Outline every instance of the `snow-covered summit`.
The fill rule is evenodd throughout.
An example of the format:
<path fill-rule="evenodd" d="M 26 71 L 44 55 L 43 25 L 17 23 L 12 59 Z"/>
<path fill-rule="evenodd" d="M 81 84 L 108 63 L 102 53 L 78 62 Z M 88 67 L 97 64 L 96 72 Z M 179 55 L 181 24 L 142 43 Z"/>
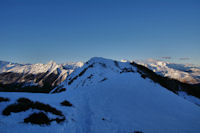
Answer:
<path fill-rule="evenodd" d="M 21 64 L 13 63 L 5 61 L 0 61 L 0 73 L 8 71 L 8 70 L 14 68 L 12 67 L 21 66 Z"/>
<path fill-rule="evenodd" d="M 75 70 L 67 79 L 67 81 L 68 85 L 76 87 L 86 86 L 91 85 L 95 85 L 96 83 L 104 81 L 108 79 L 108 78 L 112 78 L 117 75 L 121 73 L 129 71 L 131 72 L 135 71 L 135 67 L 131 66 L 129 62 L 121 62 L 109 59 L 107 59 L 100 57 L 93 57 L 88 61 L 81 67 Z"/>
<path fill-rule="evenodd" d="M 68 62 L 70 63 L 66 63 L 62 64 L 63 67 L 67 69 L 75 69 L 83 66 L 85 64 L 82 62 Z"/>

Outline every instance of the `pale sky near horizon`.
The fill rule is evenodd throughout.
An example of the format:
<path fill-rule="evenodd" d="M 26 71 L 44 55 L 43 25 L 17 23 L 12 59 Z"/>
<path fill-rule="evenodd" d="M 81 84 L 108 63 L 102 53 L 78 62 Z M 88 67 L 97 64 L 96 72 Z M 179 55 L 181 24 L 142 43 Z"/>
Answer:
<path fill-rule="evenodd" d="M 59 0 L 0 0 L 0 60 L 4 60 L 21 63 L 33 63 L 40 62 L 45 63 L 51 60 L 61 63 L 71 61 L 85 61 L 95 56 L 109 58 L 118 60 L 125 59 L 131 60 L 152 58 L 157 59 L 161 59 L 174 62 L 189 63 L 200 64 L 200 0 L 111 0 Z"/>

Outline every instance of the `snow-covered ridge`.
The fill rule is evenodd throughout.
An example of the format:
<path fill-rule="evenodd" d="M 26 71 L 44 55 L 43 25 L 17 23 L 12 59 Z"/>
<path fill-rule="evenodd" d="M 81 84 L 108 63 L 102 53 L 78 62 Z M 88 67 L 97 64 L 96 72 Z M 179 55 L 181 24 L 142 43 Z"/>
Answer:
<path fill-rule="evenodd" d="M 198 106 L 178 96 L 160 85 L 152 81 L 151 79 L 142 77 L 142 72 L 136 64 L 128 62 L 121 62 L 113 60 L 95 57 L 88 61 L 83 66 L 76 69 L 67 78 L 63 84 L 67 86 L 67 91 L 51 95 L 47 94 L 19 93 L 11 93 L 1 92 L 0 97 L 10 98 L 10 102 L 2 102 L 1 105 L 0 112 L 4 111 L 5 108 L 11 104 L 15 103 L 21 97 L 25 97 L 35 102 L 38 101 L 50 105 L 63 112 L 63 114 L 67 120 L 59 124 L 54 122 L 47 126 L 41 126 L 22 123 L 24 119 L 34 112 L 38 112 L 38 110 L 30 110 L 19 112 L 12 112 L 11 115 L 7 116 L 0 115 L 0 131 L 9 133 L 17 131 L 20 132 L 43 132 L 56 133 L 54 132 L 64 133 L 69 131 L 75 133 L 129 133 L 133 132 L 152 133 L 189 133 L 187 132 L 195 133 L 199 133 L 200 127 L 199 128 L 200 110 Z M 66 100 L 73 104 L 73 107 L 63 107 L 60 103 L 65 100 Z M 44 111 L 49 118 L 56 117 Z M 181 94 L 184 96 L 188 94 Z"/>
<path fill-rule="evenodd" d="M 151 59 L 144 61 L 137 61 L 137 63 L 143 65 L 148 68 L 162 76 L 167 77 L 178 80 L 182 82 L 192 84 L 196 84 L 200 83 L 200 66 L 196 66 L 187 64 L 179 64 L 171 63 L 163 61 L 162 61 Z"/>
<path fill-rule="evenodd" d="M 120 75 L 124 75 L 122 74 L 127 73 L 137 74 L 139 75 L 146 80 L 149 80 L 149 82 L 154 82 L 177 94 L 186 99 L 196 104 L 200 105 L 199 94 L 196 94 L 200 92 L 199 90 L 195 90 L 199 88 L 199 85 L 185 84 L 180 83 L 182 82 L 176 82 L 176 80 L 168 80 L 168 78 L 162 78 L 162 79 L 153 72 L 148 72 L 149 69 L 145 70 L 137 65 L 136 63 L 132 62 L 117 61 L 109 59 L 105 59 L 100 57 L 96 57 L 92 58 L 81 67 L 76 69 L 73 73 L 71 73 L 63 83 L 64 87 L 70 89 L 74 89 L 84 87 L 94 86 L 103 83 L 101 82 L 106 82 L 107 80 L 112 79 Z M 184 93 L 186 95 L 181 95 Z"/>
<path fill-rule="evenodd" d="M 98 57 L 92 57 L 89 61 L 85 63 L 79 62 L 75 63 L 57 64 L 52 61 L 46 64 L 26 64 L 28 65 L 20 64 L 15 64 L 11 67 L 6 67 L 12 63 L 3 63 L 2 68 L 7 71 L 0 73 L 0 83 L 3 84 L 10 85 L 18 83 L 23 83 L 23 87 L 26 86 L 39 86 L 45 88 L 50 88 L 49 90 L 43 92 L 59 92 L 66 87 L 68 89 L 73 88 L 71 89 L 89 86 L 96 85 L 113 78 L 124 73 L 135 73 L 139 74 L 143 78 L 149 77 L 145 80 L 150 80 L 155 82 L 163 86 L 163 82 L 165 83 L 164 87 L 178 94 L 180 93 L 182 97 L 187 97 L 182 95 L 182 91 L 187 94 L 190 94 L 191 96 L 200 97 L 200 95 L 196 92 L 200 92 L 198 91 L 199 86 L 185 85 L 180 85 L 182 84 L 177 82 L 172 81 L 172 82 L 165 79 L 159 80 L 159 77 L 156 76 L 154 72 L 156 72 L 163 76 L 167 76 L 159 73 L 160 72 L 155 71 L 151 73 L 146 73 L 141 70 L 138 70 L 137 64 L 135 65 L 128 61 L 117 61 L 109 59 Z M 159 61 L 159 62 L 154 61 L 154 65 L 152 62 L 151 66 L 157 66 L 154 68 L 167 68 L 167 70 L 171 69 L 173 75 L 175 74 L 174 71 L 181 71 L 179 70 L 175 70 L 171 68 L 168 68 L 169 65 L 173 65 L 168 63 Z M 193 102 L 194 97 L 188 99 Z M 200 104 L 200 102 L 195 102 L 193 103 Z M 13 86 L 10 87 L 13 88 Z M 7 90 L 2 90 L 5 91 Z"/>
<path fill-rule="evenodd" d="M 110 79 L 121 73 L 130 71 L 131 72 L 137 71 L 135 70 L 137 69 L 130 65 L 130 62 L 121 62 L 109 59 L 107 59 L 99 57 L 94 57 L 84 64 L 84 66 L 77 69 L 67 78 L 66 84 L 67 84 L 76 88 L 79 87 L 94 85 L 97 83 Z"/>
<path fill-rule="evenodd" d="M 0 61 L 0 73 L 5 72 L 17 66 L 22 66 L 20 64 L 8 62 L 6 61 Z"/>

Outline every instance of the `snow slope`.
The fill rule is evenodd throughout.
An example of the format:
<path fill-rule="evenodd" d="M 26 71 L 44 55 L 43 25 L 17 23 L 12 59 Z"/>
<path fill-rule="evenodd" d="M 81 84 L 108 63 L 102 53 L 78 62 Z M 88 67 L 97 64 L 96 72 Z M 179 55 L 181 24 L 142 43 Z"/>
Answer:
<path fill-rule="evenodd" d="M 162 61 L 151 59 L 144 61 L 137 61 L 137 63 L 145 66 L 157 73 L 163 76 L 168 77 L 179 80 L 180 81 L 186 83 L 192 84 L 196 84 L 200 83 L 200 66 L 196 66 L 187 64 L 179 64 L 171 63 L 163 61 Z"/>
<path fill-rule="evenodd" d="M 40 126 L 22 123 L 24 118 L 36 110 L 31 110 L 19 113 L 14 113 L 10 116 L 6 116 L 0 115 L 0 129 L 1 133 L 21 132 L 20 133 L 26 132 L 33 133 L 37 132 L 40 133 L 44 132 L 55 133 L 55 132 L 64 133 L 68 132 L 73 133 L 100 133 L 104 132 L 109 133 L 131 133 L 135 131 L 141 131 L 145 133 L 199 133 L 200 129 L 200 107 L 180 97 L 148 79 L 141 78 L 141 76 L 134 67 L 130 65 L 101 58 L 93 58 L 81 68 L 76 69 L 65 82 L 65 85 L 68 86 L 67 91 L 62 93 L 52 94 L 13 93 L 0 92 L 0 96 L 4 97 L 8 97 L 12 100 L 9 102 L 0 102 L 0 112 L 10 103 L 13 103 L 18 97 L 26 97 L 34 101 L 38 101 L 49 104 L 54 107 L 62 111 L 67 120 L 61 124 L 53 123 L 49 126 Z M 72 103 L 74 107 L 66 107 L 60 106 L 60 102 L 66 99 Z M 69 85 L 69 83 L 73 78 L 74 80 Z M 101 80 L 105 78 L 107 80 Z"/>

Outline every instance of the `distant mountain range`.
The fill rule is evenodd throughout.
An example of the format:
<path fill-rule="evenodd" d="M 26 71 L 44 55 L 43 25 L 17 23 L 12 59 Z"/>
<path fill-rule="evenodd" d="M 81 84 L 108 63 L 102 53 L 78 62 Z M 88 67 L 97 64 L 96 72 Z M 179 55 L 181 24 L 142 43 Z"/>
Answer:
<path fill-rule="evenodd" d="M 72 73 L 75 69 L 82 66 L 84 64 L 81 62 L 74 63 L 56 64 L 55 62 L 51 61 L 49 63 L 45 64 L 20 64 L 2 61 L 0 61 L 0 85 L 1 89 L 0 90 L 7 91 L 23 91 L 28 92 L 26 91 L 37 92 L 48 92 L 52 89 L 57 86 L 66 79 L 68 75 Z"/>
<path fill-rule="evenodd" d="M 200 83 L 200 67 L 199 65 L 185 64 L 178 64 L 162 61 L 151 59 L 144 61 L 137 61 L 137 63 L 145 66 L 146 67 L 147 67 L 158 74 L 163 76 L 178 80 L 182 82 L 192 84 L 196 84 Z"/>

